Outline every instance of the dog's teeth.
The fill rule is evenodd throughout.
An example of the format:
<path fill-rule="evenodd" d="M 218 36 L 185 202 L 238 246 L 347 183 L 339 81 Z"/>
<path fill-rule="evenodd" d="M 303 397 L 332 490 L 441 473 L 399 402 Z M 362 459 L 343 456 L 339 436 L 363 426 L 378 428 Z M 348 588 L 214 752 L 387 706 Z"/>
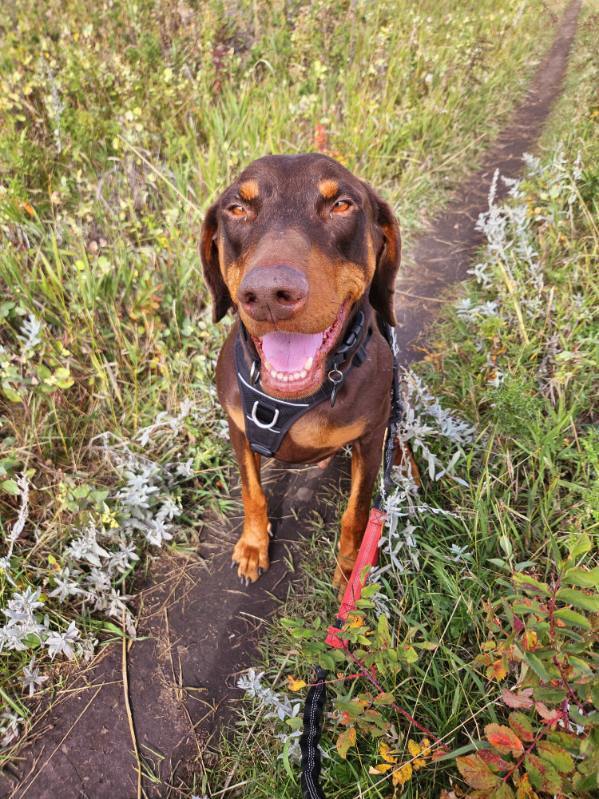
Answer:
<path fill-rule="evenodd" d="M 308 370 L 312 367 L 313 363 L 313 357 L 311 356 L 309 357 L 308 357 L 304 365 L 304 367 L 307 371 Z"/>
<path fill-rule="evenodd" d="M 307 376 L 307 372 L 304 368 L 299 374 L 299 377 L 303 379 L 304 378 Z"/>
<path fill-rule="evenodd" d="M 283 373 L 281 373 L 281 378 L 283 381 L 284 382 L 288 382 L 290 378 L 287 374 Z"/>
<path fill-rule="evenodd" d="M 264 364 L 265 368 L 269 371 L 273 370 L 272 369 L 272 367 L 269 361 L 265 359 Z"/>

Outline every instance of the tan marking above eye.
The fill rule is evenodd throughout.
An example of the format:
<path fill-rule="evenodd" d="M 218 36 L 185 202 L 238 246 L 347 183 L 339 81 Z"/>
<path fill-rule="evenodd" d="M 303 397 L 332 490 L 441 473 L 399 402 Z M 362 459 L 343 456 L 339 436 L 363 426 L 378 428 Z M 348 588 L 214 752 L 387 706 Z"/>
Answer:
<path fill-rule="evenodd" d="M 326 199 L 330 199 L 335 196 L 339 189 L 339 186 L 336 180 L 330 179 L 326 179 L 319 182 L 318 188 L 322 197 Z"/>
<path fill-rule="evenodd" d="M 259 195 L 259 186 L 258 182 L 254 179 L 248 179 L 240 184 L 239 189 L 239 193 L 242 199 L 249 201 L 256 199 Z"/>

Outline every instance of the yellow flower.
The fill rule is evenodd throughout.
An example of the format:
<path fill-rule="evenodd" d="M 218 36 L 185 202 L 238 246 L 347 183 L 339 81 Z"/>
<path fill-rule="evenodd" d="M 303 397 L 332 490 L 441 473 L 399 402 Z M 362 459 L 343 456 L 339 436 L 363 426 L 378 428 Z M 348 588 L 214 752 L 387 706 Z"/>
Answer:
<path fill-rule="evenodd" d="M 396 764 L 397 760 L 392 754 L 389 746 L 385 741 L 381 741 L 379 745 L 379 753 L 385 762 L 389 764 Z"/>
<path fill-rule="evenodd" d="M 402 786 L 411 779 L 413 771 L 410 762 L 403 765 L 393 773 L 392 781 L 394 786 L 400 785 Z"/>
<path fill-rule="evenodd" d="M 287 679 L 287 686 L 290 691 L 296 692 L 306 687 L 306 682 L 300 679 L 298 679 L 288 674 Z"/>
<path fill-rule="evenodd" d="M 409 752 L 412 757 L 416 757 L 420 755 L 421 751 L 420 745 L 414 740 L 410 739 L 408 742 L 407 747 Z"/>

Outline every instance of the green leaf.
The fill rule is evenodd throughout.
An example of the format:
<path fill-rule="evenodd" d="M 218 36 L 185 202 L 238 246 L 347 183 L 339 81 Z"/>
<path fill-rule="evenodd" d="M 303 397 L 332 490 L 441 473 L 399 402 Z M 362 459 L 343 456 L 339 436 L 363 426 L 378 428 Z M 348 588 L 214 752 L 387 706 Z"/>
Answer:
<path fill-rule="evenodd" d="M 544 583 L 543 583 L 529 575 L 521 573 L 516 573 L 512 575 L 512 579 L 515 585 L 528 593 L 535 594 L 541 594 L 548 597 L 551 595 L 548 586 Z"/>
<path fill-rule="evenodd" d="M 559 772 L 567 774 L 571 773 L 574 769 L 575 765 L 571 755 L 558 745 L 547 741 L 540 741 L 537 746 L 537 752 L 539 756 L 551 764 Z"/>
<path fill-rule="evenodd" d="M 599 567 L 596 567 L 590 570 L 586 570 L 581 568 L 576 568 L 568 569 L 562 577 L 561 581 L 569 585 L 576 585 L 585 588 L 595 588 L 599 587 Z"/>
<path fill-rule="evenodd" d="M 477 754 L 474 754 L 456 758 L 456 763 L 460 773 L 469 786 L 478 789 L 491 789 L 498 785 L 500 780 L 483 761 Z"/>
<path fill-rule="evenodd" d="M 395 699 L 392 693 L 384 692 L 377 695 L 374 699 L 374 705 L 391 705 L 394 703 Z"/>
<path fill-rule="evenodd" d="M 12 387 L 9 383 L 6 382 L 2 384 L 2 389 L 4 393 L 8 400 L 14 403 L 18 403 L 22 401 L 22 398 L 18 391 Z"/>
<path fill-rule="evenodd" d="M 551 704 L 559 704 L 566 698 L 567 694 L 565 689 L 561 688 L 556 688 L 549 686 L 538 686 L 533 689 L 533 695 L 535 700 Z"/>
<path fill-rule="evenodd" d="M 554 612 L 554 616 L 564 622 L 569 626 L 577 626 L 589 630 L 591 629 L 591 625 L 587 618 L 581 614 L 568 608 L 563 608 Z"/>
<path fill-rule="evenodd" d="M 4 492 L 17 497 L 20 493 L 20 489 L 17 483 L 14 479 L 6 479 L 0 483 L 0 487 Z"/>
<path fill-rule="evenodd" d="M 510 785 L 505 782 L 503 782 L 489 795 L 489 799 L 514 799 L 514 793 Z"/>
<path fill-rule="evenodd" d="M 511 728 L 522 741 L 529 742 L 534 741 L 534 731 L 530 719 L 522 713 L 518 712 L 511 712 L 508 717 L 508 723 Z"/>
<path fill-rule="evenodd" d="M 591 540 L 588 534 L 585 532 L 578 535 L 573 534 L 568 543 L 568 548 L 570 556 L 573 560 L 577 560 L 577 559 L 591 550 L 592 546 Z"/>
<path fill-rule="evenodd" d="M 525 768 L 530 778 L 532 785 L 538 790 L 544 791 L 551 794 L 555 794 L 560 792 L 562 787 L 561 779 L 558 773 L 552 765 L 533 754 L 528 754 L 525 759 Z"/>
<path fill-rule="evenodd" d="M 573 589 L 564 588 L 559 590 L 556 596 L 558 600 L 567 604 L 571 604 L 581 609 L 595 613 L 599 612 L 599 595 L 592 595 Z"/>
<path fill-rule="evenodd" d="M 552 679 L 552 675 L 548 672 L 546 667 L 542 660 L 535 654 L 530 652 L 523 652 L 524 659 L 533 670 L 544 682 L 548 682 Z"/>

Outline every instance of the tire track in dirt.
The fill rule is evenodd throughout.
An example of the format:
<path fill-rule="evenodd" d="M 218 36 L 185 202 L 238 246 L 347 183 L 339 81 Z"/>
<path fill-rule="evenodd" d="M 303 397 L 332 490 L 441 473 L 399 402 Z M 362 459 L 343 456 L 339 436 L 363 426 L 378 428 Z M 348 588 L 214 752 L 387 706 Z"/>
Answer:
<path fill-rule="evenodd" d="M 230 552 L 239 532 L 241 516 L 206 521 L 199 558 L 187 559 L 171 556 L 154 563 L 148 585 L 137 597 L 140 639 L 128 647 L 127 662 L 130 701 L 140 756 L 144 760 L 143 797 L 165 797 L 189 772 L 210 768 L 217 756 L 209 744 L 219 729 L 225 729 L 240 693 L 234 688 L 238 673 L 257 661 L 261 625 L 274 614 L 290 590 L 298 567 L 300 528 L 317 515 L 335 534 L 336 520 L 326 496 L 348 483 L 344 459 L 338 456 L 324 473 L 316 468 L 286 469 L 273 463 L 264 471 L 274 530 L 271 569 L 254 585 L 243 589 L 230 565 Z M 49 707 L 39 709 L 30 737 L 18 760 L 0 774 L 0 796 L 15 799 L 127 799 L 138 795 L 137 771 L 124 695 L 121 645 L 109 645 L 86 670 L 73 677 Z M 482 238 L 473 225 L 484 209 L 495 169 L 511 179 L 520 173 L 523 153 L 533 149 L 553 103 L 560 91 L 576 26 L 581 0 L 573 0 L 565 10 L 553 44 L 537 70 L 524 101 L 485 156 L 481 167 L 458 188 L 447 208 L 415 243 L 398 286 L 399 341 L 406 365 L 423 356 L 420 339 L 441 305 L 434 300 L 451 285 L 464 278 Z M 498 196 L 507 191 L 500 181 Z"/>

